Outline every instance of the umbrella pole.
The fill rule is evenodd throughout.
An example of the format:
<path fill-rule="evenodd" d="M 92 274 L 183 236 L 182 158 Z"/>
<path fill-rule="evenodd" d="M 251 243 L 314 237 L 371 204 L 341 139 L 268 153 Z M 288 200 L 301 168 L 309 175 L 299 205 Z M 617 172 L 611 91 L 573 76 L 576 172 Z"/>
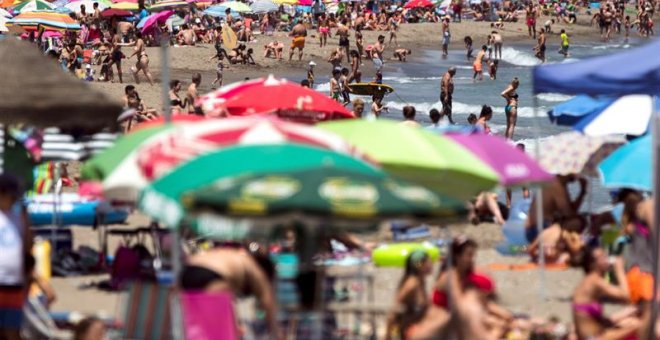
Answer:
<path fill-rule="evenodd" d="M 541 300 L 545 300 L 546 296 L 545 287 L 545 269 L 544 248 L 543 239 L 539 237 L 543 231 L 544 224 L 543 207 L 542 187 L 540 184 L 536 189 L 536 225 L 539 243 L 539 254 L 538 263 L 540 270 L 540 282 L 539 287 Z M 540 131 L 538 108 L 539 108 L 537 95 L 533 95 L 534 107 L 534 125 L 536 134 L 535 153 L 535 157 L 538 161 L 540 158 Z"/>
<path fill-rule="evenodd" d="M 654 235 L 653 242 L 653 271 L 654 285 L 653 294 L 651 302 L 651 309 L 650 328 L 649 333 L 646 338 L 651 339 L 655 339 L 656 329 L 656 322 L 658 315 L 658 288 L 659 268 L 658 268 L 660 257 L 660 232 L 658 224 L 658 220 L 660 216 L 660 205 L 658 205 L 658 196 L 660 193 L 660 172 L 658 172 L 658 166 L 660 166 L 660 116 L 658 112 L 655 112 L 656 108 L 656 98 L 654 95 L 652 102 L 653 121 L 652 144 L 653 170 L 652 168 L 653 178 L 653 222 L 652 231 Z"/>

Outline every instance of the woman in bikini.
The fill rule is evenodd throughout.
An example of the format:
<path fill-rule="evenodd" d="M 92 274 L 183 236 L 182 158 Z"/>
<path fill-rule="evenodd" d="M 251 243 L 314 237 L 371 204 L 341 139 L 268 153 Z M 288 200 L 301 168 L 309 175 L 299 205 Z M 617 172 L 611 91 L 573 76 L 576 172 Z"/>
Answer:
<path fill-rule="evenodd" d="M 173 114 L 178 114 L 182 113 L 185 106 L 185 103 L 181 99 L 178 93 L 181 89 L 181 81 L 175 79 L 175 80 L 170 81 L 169 88 L 170 86 L 169 95 L 171 109 Z"/>
<path fill-rule="evenodd" d="M 428 296 L 426 292 L 426 277 L 432 272 L 432 263 L 427 253 L 422 250 L 416 250 L 409 255 L 406 261 L 405 272 L 398 286 L 395 303 L 395 308 L 389 316 L 387 320 L 386 335 L 386 339 L 390 339 L 394 333 L 398 330 L 401 338 L 405 339 L 409 337 L 407 334 L 408 328 L 423 318 L 426 313 L 429 306 Z"/>
<path fill-rule="evenodd" d="M 505 99 L 507 103 L 505 107 L 505 111 L 507 122 L 505 137 L 512 140 L 514 131 L 517 121 L 517 111 L 519 100 L 518 95 L 516 91 L 519 85 L 519 79 L 515 76 L 512 81 L 508 87 L 500 94 Z"/>
<path fill-rule="evenodd" d="M 605 274 L 609 271 L 611 263 L 603 250 L 595 247 L 588 247 L 583 250 L 583 269 L 586 275 L 576 288 L 572 298 L 572 308 L 574 322 L 577 334 L 580 339 L 623 339 L 633 335 L 640 328 L 640 321 L 635 315 L 637 309 L 625 309 L 611 317 L 605 317 L 602 304 L 604 300 L 611 301 L 630 302 L 628 287 L 624 271 L 622 258 L 618 257 L 613 261 L 613 268 L 618 285 L 613 285 L 605 278 Z"/>
<path fill-rule="evenodd" d="M 149 60 L 148 56 L 146 52 L 146 45 L 142 37 L 142 33 L 138 31 L 136 34 L 136 41 L 132 44 L 135 46 L 133 54 L 128 58 L 135 56 L 137 57 L 136 65 L 133 67 L 131 69 L 133 73 L 136 83 L 139 84 L 138 72 L 142 71 L 151 85 L 153 85 L 153 80 L 151 75 L 149 71 Z"/>

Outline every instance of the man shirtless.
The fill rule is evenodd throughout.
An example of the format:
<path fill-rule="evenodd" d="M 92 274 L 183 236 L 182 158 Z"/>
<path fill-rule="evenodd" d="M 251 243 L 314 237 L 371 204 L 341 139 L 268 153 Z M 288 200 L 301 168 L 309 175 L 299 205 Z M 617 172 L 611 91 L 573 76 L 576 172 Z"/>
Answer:
<path fill-rule="evenodd" d="M 533 36 L 533 38 L 536 38 L 536 29 L 535 27 L 537 14 L 536 9 L 535 10 L 533 3 L 532 5 L 531 2 L 526 10 L 526 23 L 528 28 L 528 32 L 529 36 Z"/>
<path fill-rule="evenodd" d="M 568 221 L 578 215 L 579 208 L 585 196 L 587 183 L 585 179 L 576 175 L 557 175 L 553 182 L 543 187 L 542 194 L 543 225 L 544 229 L 554 223 L 560 223 L 565 228 L 564 222 Z M 531 243 L 538 237 L 537 225 L 536 196 L 532 201 L 525 226 L 527 240 Z M 580 191 L 575 200 L 571 200 L 568 190 L 568 184 L 579 180 L 580 186 Z"/>
<path fill-rule="evenodd" d="M 371 57 L 374 64 L 374 66 L 377 72 L 378 72 L 382 69 L 383 65 L 383 53 L 385 48 L 384 45 L 385 38 L 383 35 L 379 35 L 377 39 L 377 43 L 373 45 L 372 49 L 371 50 Z"/>
<path fill-rule="evenodd" d="M 406 57 L 410 55 L 411 54 L 411 50 L 410 49 L 406 49 L 400 48 L 395 50 L 393 59 L 398 60 L 404 62 L 406 62 Z"/>
<path fill-rule="evenodd" d="M 305 26 L 299 21 L 293 28 L 289 36 L 292 37 L 292 41 L 290 49 L 290 53 L 289 60 L 292 60 L 295 49 L 299 49 L 298 56 L 299 61 L 303 60 L 302 59 L 304 46 L 305 46 L 305 37 L 307 36 L 307 32 Z"/>
<path fill-rule="evenodd" d="M 342 20 L 340 25 L 338 25 L 338 28 L 335 35 L 340 37 L 339 38 L 339 47 L 344 49 L 344 54 L 345 54 L 347 58 L 347 62 L 351 61 L 350 60 L 349 51 L 349 29 L 348 24 L 346 19 L 345 19 L 343 20 Z"/>
<path fill-rule="evenodd" d="M 177 40 L 180 45 L 185 45 L 194 46 L 195 44 L 195 33 L 193 29 L 188 26 L 188 24 L 183 24 L 181 30 L 176 36 Z"/>
<path fill-rule="evenodd" d="M 488 47 L 485 45 L 483 45 L 481 50 L 478 53 L 473 64 L 474 73 L 473 78 L 474 81 L 476 81 L 478 75 L 479 81 L 483 81 L 483 63 Z"/>
<path fill-rule="evenodd" d="M 440 100 L 442 104 L 442 115 L 448 117 L 450 124 L 455 124 L 452 117 L 452 97 L 454 89 L 453 78 L 456 72 L 456 68 L 452 66 L 448 70 L 442 77 L 440 93 Z"/>
<path fill-rule="evenodd" d="M 545 43 L 546 45 L 545 29 L 541 28 L 538 35 L 537 44 L 534 48 L 535 52 L 535 56 L 543 63 L 545 63 L 546 59 L 545 55 L 546 47 Z"/>
<path fill-rule="evenodd" d="M 200 73 L 195 73 L 192 77 L 192 82 L 189 86 L 187 90 L 186 97 L 186 101 L 188 106 L 188 110 L 189 114 L 201 114 L 201 108 L 195 105 L 195 103 L 199 95 L 198 90 L 198 86 L 201 84 L 202 78 Z"/>
<path fill-rule="evenodd" d="M 264 45 L 264 58 L 267 58 L 271 56 L 278 60 L 281 60 L 284 46 L 284 42 L 274 41 Z"/>
<path fill-rule="evenodd" d="M 493 31 L 492 30 L 491 35 L 494 51 L 494 58 L 497 59 L 502 59 L 502 41 L 503 43 L 502 37 L 497 31 Z"/>
<path fill-rule="evenodd" d="M 120 34 L 122 44 L 123 43 L 129 43 L 130 41 L 131 35 L 132 35 L 134 31 L 134 27 L 132 23 L 124 21 L 122 21 L 117 24 L 117 29 Z"/>

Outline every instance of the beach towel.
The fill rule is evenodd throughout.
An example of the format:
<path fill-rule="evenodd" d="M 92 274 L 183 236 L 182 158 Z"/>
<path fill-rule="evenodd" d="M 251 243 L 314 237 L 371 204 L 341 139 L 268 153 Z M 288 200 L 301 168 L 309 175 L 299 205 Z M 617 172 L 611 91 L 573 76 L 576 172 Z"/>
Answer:
<path fill-rule="evenodd" d="M 237 324 L 234 312 L 232 297 L 229 293 L 219 292 L 210 293 L 204 292 L 189 292 L 181 292 L 181 304 L 183 313 L 184 331 L 187 339 L 206 340 L 234 340 L 238 338 Z"/>
<path fill-rule="evenodd" d="M 523 271 L 540 269 L 540 266 L 538 264 L 529 262 L 531 263 L 515 264 L 507 264 L 497 263 L 490 264 L 486 267 L 492 271 Z M 550 271 L 565 270 L 569 268 L 569 266 L 565 264 L 545 264 L 544 269 Z"/>

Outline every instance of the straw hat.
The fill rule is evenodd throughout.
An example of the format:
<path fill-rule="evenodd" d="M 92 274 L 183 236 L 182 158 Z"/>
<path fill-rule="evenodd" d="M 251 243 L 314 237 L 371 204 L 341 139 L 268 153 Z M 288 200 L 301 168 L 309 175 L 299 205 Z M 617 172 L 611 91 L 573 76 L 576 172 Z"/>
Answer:
<path fill-rule="evenodd" d="M 87 84 L 62 71 L 56 62 L 52 59 L 44 56 L 33 44 L 14 39 L 8 38 L 0 42 L 0 77 L 5 80 L 5 85 L 0 87 L 0 123 L 24 123 L 40 126 L 57 126 L 63 128 L 71 128 L 82 129 L 88 132 L 97 131 L 108 127 L 112 128 L 116 127 L 116 120 L 121 111 L 121 104 L 117 101 L 112 100 L 104 94 L 93 89 Z"/>

